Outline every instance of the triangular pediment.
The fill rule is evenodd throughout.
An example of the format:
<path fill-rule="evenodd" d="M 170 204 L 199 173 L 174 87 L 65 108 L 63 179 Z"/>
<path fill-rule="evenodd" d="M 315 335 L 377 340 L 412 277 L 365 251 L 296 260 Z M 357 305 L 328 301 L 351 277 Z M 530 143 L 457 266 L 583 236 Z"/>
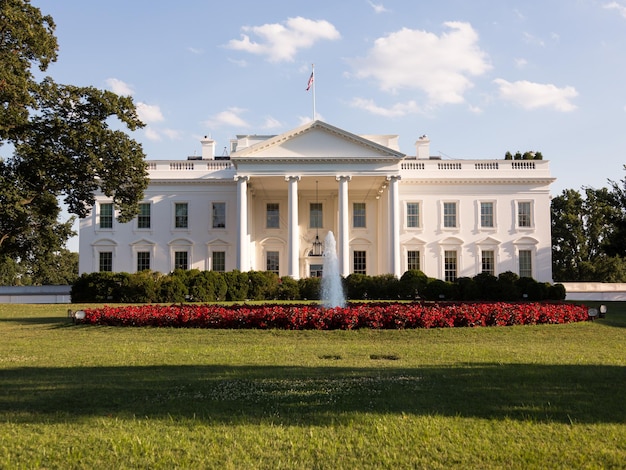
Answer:
<path fill-rule="evenodd" d="M 400 161 L 405 155 L 397 150 L 387 147 L 367 138 L 359 136 L 317 120 L 282 134 L 274 136 L 231 154 L 231 159 L 235 164 L 239 162 L 264 161 L 318 161 L 339 160 Z"/>

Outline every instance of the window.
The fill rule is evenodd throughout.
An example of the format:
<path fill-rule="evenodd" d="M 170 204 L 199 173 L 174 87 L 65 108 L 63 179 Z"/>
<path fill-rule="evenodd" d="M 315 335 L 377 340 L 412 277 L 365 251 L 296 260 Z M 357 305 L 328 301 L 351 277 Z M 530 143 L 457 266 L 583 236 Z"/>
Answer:
<path fill-rule="evenodd" d="M 226 216 L 225 203 L 221 202 L 216 202 L 212 204 L 212 228 L 216 229 L 217 228 L 225 228 Z"/>
<path fill-rule="evenodd" d="M 111 252 L 100 252 L 99 255 L 99 271 L 102 272 L 112 272 L 113 253 Z"/>
<path fill-rule="evenodd" d="M 150 270 L 150 252 L 144 251 L 141 251 L 137 252 L 137 271 L 140 272 L 146 270 Z"/>
<path fill-rule="evenodd" d="M 354 251 L 353 268 L 353 272 L 356 274 L 367 274 L 366 270 L 367 266 L 366 261 L 366 251 Z"/>
<path fill-rule="evenodd" d="M 179 229 L 183 229 L 188 228 L 188 203 L 175 203 L 175 228 Z"/>
<path fill-rule="evenodd" d="M 418 251 L 412 250 L 407 252 L 407 270 L 421 270 L 420 263 L 420 252 Z"/>
<path fill-rule="evenodd" d="M 310 267 L 310 277 L 312 277 L 321 278 L 323 274 L 323 264 L 311 264 Z"/>
<path fill-rule="evenodd" d="M 443 226 L 446 228 L 457 228 L 457 202 L 444 202 L 443 207 L 443 213 L 444 211 L 443 220 Z"/>
<path fill-rule="evenodd" d="M 532 227 L 531 202 L 525 201 L 523 202 L 518 202 L 518 227 Z"/>
<path fill-rule="evenodd" d="M 519 277 L 532 277 L 532 254 L 531 250 L 519 250 Z"/>
<path fill-rule="evenodd" d="M 178 269 L 187 270 L 188 268 L 188 252 L 186 251 L 176 251 L 174 254 L 174 269 Z"/>
<path fill-rule="evenodd" d="M 310 228 L 323 228 L 323 220 L 322 203 L 310 203 L 310 218 L 309 216 L 310 224 Z"/>
<path fill-rule="evenodd" d="M 446 250 L 444 253 L 444 280 L 448 282 L 454 282 L 457 278 L 457 252 L 454 250 Z"/>
<path fill-rule="evenodd" d="M 275 251 L 268 251 L 266 255 L 266 270 L 275 274 L 279 275 L 279 252 Z"/>
<path fill-rule="evenodd" d="M 100 229 L 112 229 L 113 223 L 113 203 L 100 203 L 100 218 L 99 222 Z"/>
<path fill-rule="evenodd" d="M 221 272 L 225 272 L 225 252 L 223 251 L 213 251 L 212 254 L 212 270 L 214 271 Z"/>
<path fill-rule="evenodd" d="M 267 203 L 266 208 L 266 228 L 280 228 L 280 224 L 279 203 Z"/>
<path fill-rule="evenodd" d="M 493 202 L 480 202 L 480 226 L 484 228 L 494 228 L 494 206 Z"/>
<path fill-rule="evenodd" d="M 366 203 L 353 203 L 353 228 L 366 228 Z"/>
<path fill-rule="evenodd" d="M 407 203 L 406 207 L 407 215 L 407 227 L 412 228 L 418 228 L 420 225 L 420 216 L 419 203 Z"/>
<path fill-rule="evenodd" d="M 151 229 L 151 205 L 148 203 L 140 203 L 139 206 L 139 212 L 137 218 L 137 229 Z"/>
<path fill-rule="evenodd" d="M 481 272 L 486 274 L 495 275 L 495 255 L 494 251 L 488 250 L 483 250 L 481 254 Z"/>

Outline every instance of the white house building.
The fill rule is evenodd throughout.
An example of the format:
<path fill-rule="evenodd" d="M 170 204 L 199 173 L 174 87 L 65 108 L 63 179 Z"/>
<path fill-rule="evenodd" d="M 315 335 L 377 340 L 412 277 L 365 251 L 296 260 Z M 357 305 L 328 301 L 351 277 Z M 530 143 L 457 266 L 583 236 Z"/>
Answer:
<path fill-rule="evenodd" d="M 150 181 L 137 217 L 129 223 L 117 223 L 112 201 L 100 194 L 90 215 L 80 221 L 80 272 L 153 270 L 166 273 L 178 268 L 223 271 L 267 270 L 298 279 L 322 274 L 321 242 L 330 230 L 335 235 L 341 274 L 361 273 L 372 275 L 391 273 L 399 277 L 409 269 L 421 269 L 427 276 L 447 280 L 486 272 L 497 275 L 508 270 L 544 282 L 551 282 L 550 184 L 554 181 L 547 160 L 443 160 L 429 155 L 429 139 L 424 135 L 417 140 L 415 157 L 400 153 L 397 135 L 356 135 L 318 120 L 280 135 L 240 135 L 231 142 L 230 156 L 215 157 L 215 142 L 207 137 L 202 142 L 202 157 L 168 161 L 148 161 Z"/>

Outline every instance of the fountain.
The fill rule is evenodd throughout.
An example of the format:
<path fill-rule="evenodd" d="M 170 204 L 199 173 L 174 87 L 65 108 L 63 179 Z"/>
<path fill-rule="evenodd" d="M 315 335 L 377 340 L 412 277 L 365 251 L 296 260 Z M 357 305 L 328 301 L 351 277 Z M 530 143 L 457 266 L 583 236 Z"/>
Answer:
<path fill-rule="evenodd" d="M 336 242 L 332 231 L 328 231 L 324 241 L 324 249 L 323 254 L 324 258 L 321 285 L 321 294 L 322 306 L 326 308 L 345 307 L 345 299 L 343 289 L 342 280 L 339 271 L 339 267 L 336 249 Z"/>

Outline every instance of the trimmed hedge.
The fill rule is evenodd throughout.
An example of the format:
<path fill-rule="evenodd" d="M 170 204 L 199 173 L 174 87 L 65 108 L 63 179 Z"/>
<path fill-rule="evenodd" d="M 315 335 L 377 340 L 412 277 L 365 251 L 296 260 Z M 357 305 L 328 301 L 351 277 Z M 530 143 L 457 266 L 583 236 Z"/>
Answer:
<path fill-rule="evenodd" d="M 297 281 L 289 277 L 279 278 L 275 273 L 254 271 L 245 272 L 233 271 L 225 273 L 195 270 L 178 270 L 166 275 L 154 272 L 124 273 L 96 272 L 81 275 L 72 287 L 71 296 L 74 303 L 104 302 L 113 303 L 167 303 L 257 300 L 318 300 L 320 296 L 320 278 L 304 278 Z M 420 271 L 407 271 L 399 279 L 392 275 L 369 276 L 360 274 L 352 274 L 342 280 L 344 290 L 349 300 L 404 300 L 521 301 L 564 300 L 566 292 L 563 284 L 540 283 L 531 278 L 522 278 L 511 272 L 502 273 L 497 277 L 483 273 L 472 278 L 462 277 L 452 283 L 428 277 Z"/>

